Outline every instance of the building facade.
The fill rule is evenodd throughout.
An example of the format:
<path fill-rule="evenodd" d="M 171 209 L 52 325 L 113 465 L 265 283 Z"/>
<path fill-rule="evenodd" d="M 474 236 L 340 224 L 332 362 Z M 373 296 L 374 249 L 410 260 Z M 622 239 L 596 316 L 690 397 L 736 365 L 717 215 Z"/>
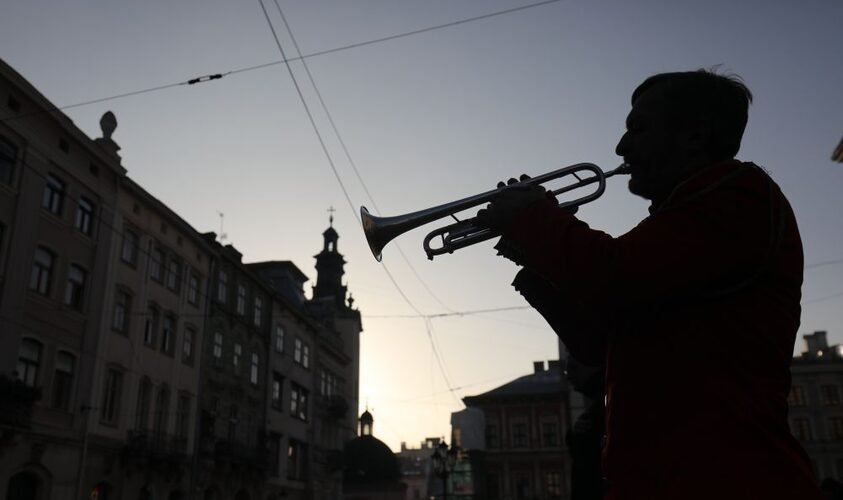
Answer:
<path fill-rule="evenodd" d="M 468 408 L 482 410 L 483 419 L 468 418 L 459 420 L 462 426 L 453 427 L 454 443 L 458 445 L 463 436 L 478 436 L 477 422 L 483 422 L 483 445 L 460 446 L 469 458 L 473 480 L 472 497 L 490 500 L 501 499 L 567 499 L 570 485 L 568 451 L 564 441 L 565 432 L 569 427 L 567 403 L 568 399 L 559 362 L 551 360 L 546 367 L 544 362 L 535 362 L 533 373 L 519 378 L 485 393 L 462 399 Z"/>
<path fill-rule="evenodd" d="M 792 383 L 789 398 L 789 421 L 793 435 L 798 439 L 809 456 L 814 470 L 819 480 L 830 478 L 843 482 L 843 391 L 843 345 L 828 346 L 826 331 L 820 331 L 803 335 L 806 348 L 801 354 L 793 359 L 791 367 Z"/>
<path fill-rule="evenodd" d="M 119 184 L 125 174 L 115 150 L 102 142 L 89 139 L 64 114 L 45 112 L 56 108 L 8 65 L 0 61 L 0 248 L 0 369 L 4 395 L 0 415 L 0 493 L 10 498 L 31 493 L 41 498 L 75 498 L 79 488 L 80 462 L 89 389 L 94 379 L 94 365 L 99 361 L 97 342 L 102 326 L 101 312 L 107 283 L 111 248 L 117 238 L 112 230 Z"/>
<path fill-rule="evenodd" d="M 113 113 L 103 114 L 101 138 L 90 139 L 9 66 L 0 61 L 0 394 L 0 497 L 11 500 L 120 499 L 342 499 L 342 445 L 355 437 L 361 320 L 343 281 L 345 260 L 337 249 L 338 235 L 332 226 L 324 233 L 323 250 L 316 257 L 317 283 L 309 300 L 304 293 L 305 275 L 289 260 L 246 264 L 235 247 L 218 243 L 213 233 L 202 234 L 127 176 L 112 135 L 117 125 Z"/>

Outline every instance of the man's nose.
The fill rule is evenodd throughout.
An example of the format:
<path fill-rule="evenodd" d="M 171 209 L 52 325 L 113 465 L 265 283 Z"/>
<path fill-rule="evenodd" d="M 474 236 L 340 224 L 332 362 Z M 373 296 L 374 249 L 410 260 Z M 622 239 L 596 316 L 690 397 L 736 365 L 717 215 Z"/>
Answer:
<path fill-rule="evenodd" d="M 622 157 L 626 155 L 627 149 L 627 135 L 625 132 L 620 139 L 616 147 L 615 151 L 617 155 Z"/>

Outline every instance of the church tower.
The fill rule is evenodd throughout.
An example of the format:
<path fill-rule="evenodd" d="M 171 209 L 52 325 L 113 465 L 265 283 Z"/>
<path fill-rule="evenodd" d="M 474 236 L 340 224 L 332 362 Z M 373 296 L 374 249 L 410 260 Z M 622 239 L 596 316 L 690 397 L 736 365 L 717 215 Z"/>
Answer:
<path fill-rule="evenodd" d="M 319 302 L 326 302 L 334 304 L 338 309 L 344 309 L 351 306 L 346 304 L 346 287 L 341 284 L 344 273 L 345 258 L 338 251 L 338 234 L 332 225 L 333 221 L 333 215 L 329 217 L 330 227 L 322 233 L 324 241 L 322 251 L 315 256 L 316 261 L 317 281 L 313 289 L 313 300 Z"/>

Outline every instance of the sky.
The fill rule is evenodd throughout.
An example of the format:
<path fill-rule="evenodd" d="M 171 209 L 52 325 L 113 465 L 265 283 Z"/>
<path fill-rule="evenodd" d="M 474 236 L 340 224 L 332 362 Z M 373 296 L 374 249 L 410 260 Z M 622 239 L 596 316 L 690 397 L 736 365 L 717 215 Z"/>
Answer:
<path fill-rule="evenodd" d="M 413 316 L 525 306 L 509 285 L 517 268 L 494 254 L 491 241 L 428 261 L 421 242 L 436 223 L 406 234 L 385 248 L 382 266 L 373 259 L 357 218 L 360 204 L 384 215 L 400 215 L 490 190 L 499 181 L 523 173 L 537 175 L 579 162 L 592 162 L 608 170 L 621 163 L 613 150 L 622 133 L 632 89 L 653 73 L 714 67 L 740 75 L 755 96 L 739 158 L 763 165 L 790 199 L 800 225 L 806 260 L 802 323 L 794 353 L 802 350 L 801 334 L 826 329 L 831 343 L 843 342 L 843 165 L 830 162 L 830 154 L 843 133 L 842 3 L 836 0 L 780 1 L 563 0 L 435 30 L 340 50 L 335 49 L 536 3 L 511 0 L 341 0 L 277 1 L 263 1 L 286 57 L 328 52 L 285 64 L 259 1 L 7 0 L 0 18 L 0 56 L 59 107 L 222 73 L 224 78 L 64 109 L 66 114 L 90 137 L 100 137 L 99 117 L 111 109 L 119 122 L 114 135 L 129 175 L 200 231 L 220 231 L 222 211 L 225 240 L 243 253 L 244 261 L 291 260 L 315 283 L 314 255 L 320 250 L 331 206 L 346 263 L 346 282 L 363 317 L 360 405 L 373 411 L 375 435 L 397 451 L 402 441 L 416 448 L 425 437 L 449 436 L 449 413 L 463 408 L 461 397 L 479 394 L 532 371 L 532 361 L 557 359 L 557 338 L 536 313 L 527 309 L 423 318 Z M 624 179 L 609 179 L 606 195 L 578 212 L 591 225 L 616 236 L 625 233 L 646 215 L 647 203 L 627 193 Z"/>

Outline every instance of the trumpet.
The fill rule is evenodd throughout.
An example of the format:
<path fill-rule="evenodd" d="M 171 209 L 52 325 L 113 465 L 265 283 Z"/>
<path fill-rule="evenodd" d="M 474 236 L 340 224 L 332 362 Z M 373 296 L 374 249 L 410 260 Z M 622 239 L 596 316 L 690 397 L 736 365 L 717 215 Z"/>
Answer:
<path fill-rule="evenodd" d="M 475 217 L 460 221 L 455 215 L 464 210 L 491 202 L 509 185 L 473 196 L 430 208 L 397 216 L 383 217 L 373 215 L 362 205 L 360 211 L 363 228 L 370 248 L 376 260 L 381 261 L 383 248 L 393 239 L 404 233 L 434 221 L 447 217 L 453 217 L 457 222 L 431 231 L 425 238 L 423 246 L 428 258 L 432 260 L 435 256 L 447 253 L 497 237 L 499 233 L 484 225 Z M 558 207 L 577 207 L 600 197 L 605 191 L 606 179 L 615 175 L 629 173 L 629 166 L 625 163 L 606 173 L 593 163 L 578 163 L 535 177 L 522 181 L 522 185 L 538 185 L 569 176 L 573 177 L 578 181 L 549 191 L 554 197 L 596 183 L 596 190 L 578 198 L 559 203 Z M 436 247 L 431 244 L 437 238 L 441 240 L 441 245 Z M 587 172 L 593 175 L 584 178 L 579 175 Z"/>

